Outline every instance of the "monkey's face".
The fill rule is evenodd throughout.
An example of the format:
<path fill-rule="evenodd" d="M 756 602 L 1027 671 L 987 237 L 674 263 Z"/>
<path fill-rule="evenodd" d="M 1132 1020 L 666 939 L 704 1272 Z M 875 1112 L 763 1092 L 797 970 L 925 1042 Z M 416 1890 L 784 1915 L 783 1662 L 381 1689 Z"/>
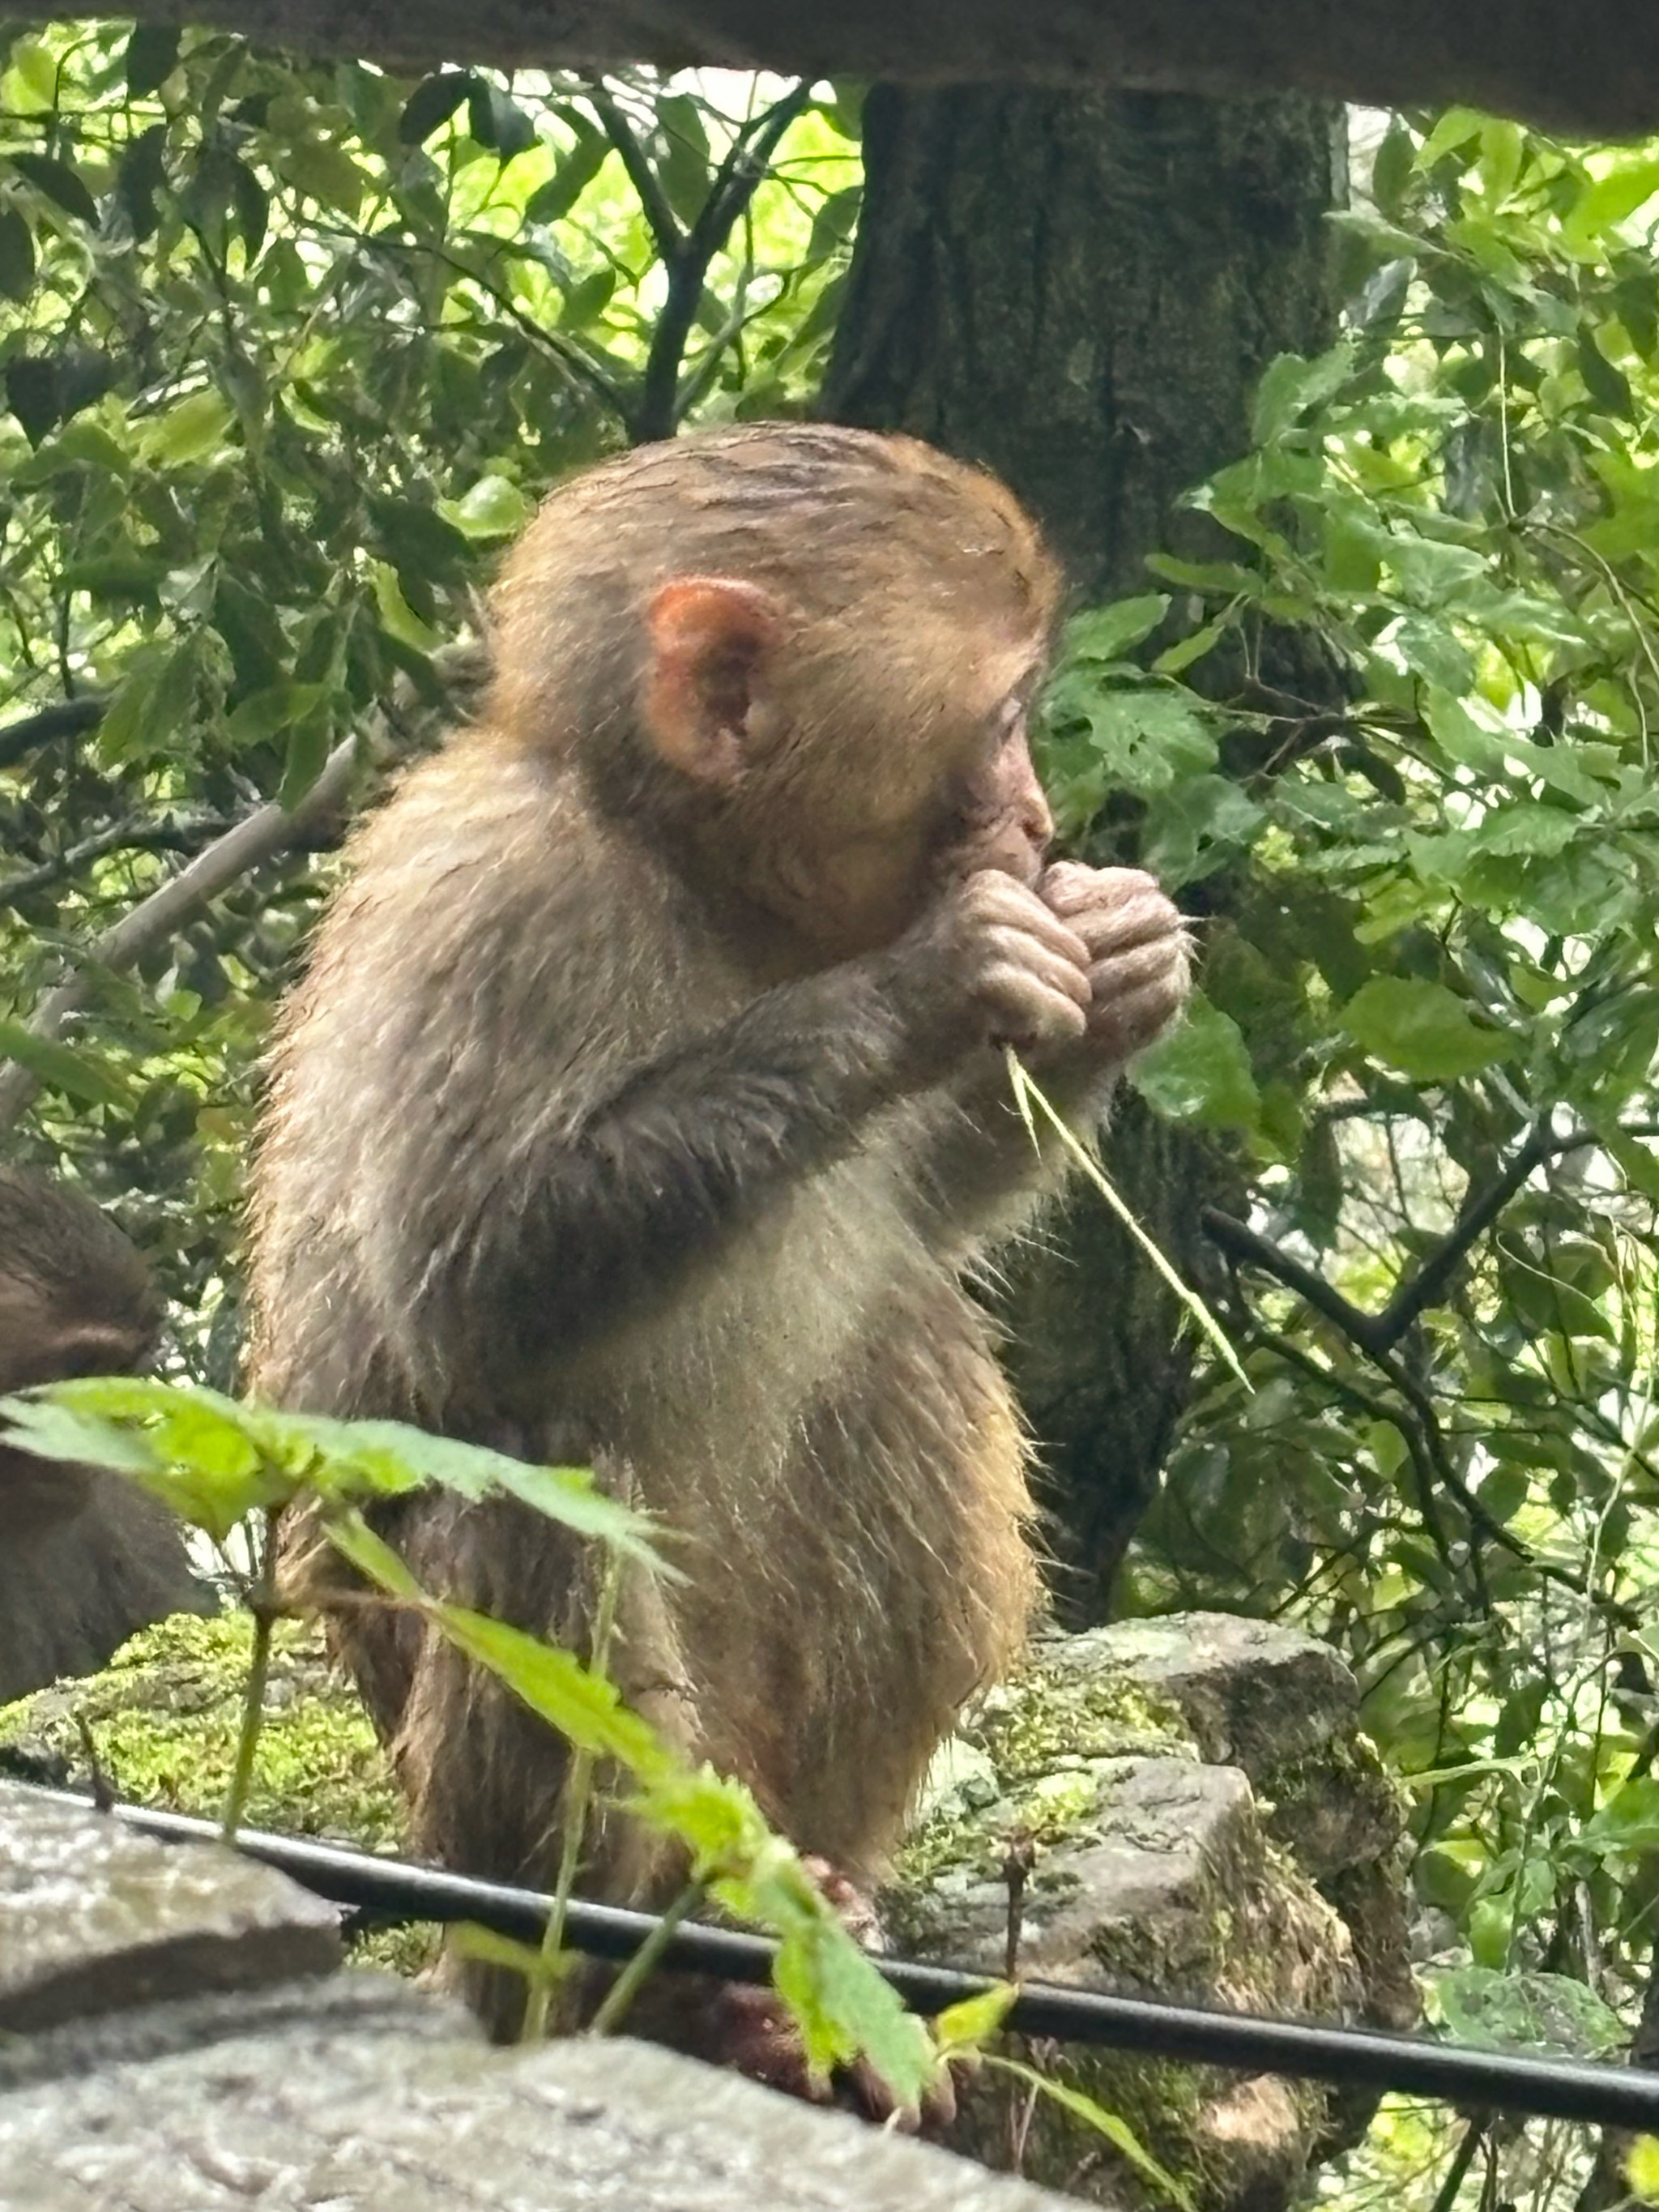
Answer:
<path fill-rule="evenodd" d="M 0 1395 L 40 1384 L 82 1376 L 133 1372 L 146 1364 L 152 1347 L 145 1333 L 106 1321 L 80 1320 L 57 1311 L 43 1290 L 30 1282 L 0 1278 Z M 94 1470 L 75 1463 L 42 1458 L 11 1447 L 0 1429 L 0 1542 L 27 1531 L 40 1531 L 73 1518 L 86 1504 Z"/>
<path fill-rule="evenodd" d="M 997 607 L 978 623 L 919 607 L 886 638 L 877 624 L 854 638 L 839 624 L 822 636 L 769 593 L 733 580 L 687 577 L 662 586 L 650 611 L 652 654 L 642 720 L 659 760 L 697 796 L 692 810 L 708 871 L 789 925 L 820 957 L 849 957 L 893 941 L 945 888 L 983 868 L 1036 884 L 1053 834 L 1053 818 L 1031 759 L 1027 720 L 1047 659 L 1047 630 L 1035 628 L 1029 605 Z"/>

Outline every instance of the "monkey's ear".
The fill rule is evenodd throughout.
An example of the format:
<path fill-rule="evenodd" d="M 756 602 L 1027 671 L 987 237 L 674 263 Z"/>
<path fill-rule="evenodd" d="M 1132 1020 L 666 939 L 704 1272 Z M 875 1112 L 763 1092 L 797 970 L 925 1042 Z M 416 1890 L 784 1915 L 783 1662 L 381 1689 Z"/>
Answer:
<path fill-rule="evenodd" d="M 768 657 L 781 635 L 781 611 L 768 592 L 750 582 L 717 576 L 684 576 L 670 579 L 653 592 L 645 614 L 652 654 L 642 709 L 647 729 L 662 760 L 680 772 L 706 783 L 727 786 L 736 781 L 745 763 L 749 716 Z"/>

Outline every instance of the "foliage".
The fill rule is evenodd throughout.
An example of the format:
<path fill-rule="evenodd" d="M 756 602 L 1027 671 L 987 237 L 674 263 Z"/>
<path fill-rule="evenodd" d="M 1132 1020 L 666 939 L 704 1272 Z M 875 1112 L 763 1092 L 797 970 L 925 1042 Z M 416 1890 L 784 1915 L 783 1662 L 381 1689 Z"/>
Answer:
<path fill-rule="evenodd" d="M 1445 1955 L 1430 1978 L 1446 2021 L 1583 2051 L 1607 2047 L 1610 2005 L 1630 2027 L 1648 1985 L 1654 1936 L 1659 1701 L 1656 1690 L 1656 1246 L 1659 680 L 1658 167 L 1651 147 L 1581 152 L 1462 110 L 1430 123 L 1395 119 L 1377 151 L 1370 198 L 1338 219 L 1351 296 L 1341 341 L 1322 359 L 1276 362 L 1257 392 L 1254 448 L 1194 495 L 1214 525 L 1213 558 L 1150 562 L 1164 591 L 1079 617 L 1049 705 L 1048 764 L 1072 829 L 1104 852 L 1136 851 L 1208 920 L 1195 1021 L 1146 1057 L 1134 1079 L 1159 1113 L 1230 1137 L 1251 1194 L 1247 1213 L 1209 1218 L 1210 1299 L 1236 1336 L 1255 1395 L 1212 1360 L 1138 1548 L 1130 1601 L 1149 1610 L 1194 1602 L 1297 1617 L 1341 1643 L 1361 1673 L 1367 1724 L 1419 1790 L 1416 1881 Z M 1571 2166 L 1480 2165 L 1471 2190 L 1570 2187 Z M 1316 696 L 1286 688 L 1285 666 L 1328 672 Z"/>
<path fill-rule="evenodd" d="M 147 945 L 131 975 L 105 975 L 77 1040 L 42 1046 L 18 1026 L 58 960 L 269 796 L 295 800 L 373 705 L 442 705 L 433 650 L 468 627 L 494 556 L 550 480 L 635 435 L 667 434 L 686 415 L 787 410 L 809 391 L 832 325 L 857 191 L 850 112 L 832 96 L 743 77 L 687 88 L 640 80 L 497 79 L 452 70 L 416 83 L 358 64 L 305 67 L 224 34 L 73 25 L 0 40 L 0 1036 L 50 1086 L 33 1134 L 43 1157 L 70 1157 L 162 1257 L 180 1305 L 182 1364 L 222 1384 L 233 1376 L 234 1313 L 209 1338 L 225 1292 L 254 1054 L 316 897 L 317 872 L 289 860 Z"/>
<path fill-rule="evenodd" d="M 42 1456 L 100 1464 L 139 1483 L 209 1536 L 222 1540 L 241 1522 L 307 1499 L 321 1510 L 323 1529 L 348 1561 L 391 1602 L 411 1608 L 582 1752 L 610 1761 L 633 1785 L 628 1801 L 640 1819 L 685 1847 L 694 1888 L 778 1937 L 774 1980 L 798 2023 L 815 2075 L 861 2058 L 888 2087 L 898 2106 L 915 2107 L 939 2063 L 930 2039 L 857 1943 L 793 1847 L 772 1831 L 744 1785 L 690 1763 L 624 1704 L 611 1682 L 569 1651 L 424 1591 L 364 1517 L 363 1506 L 434 1483 L 470 1501 L 505 1492 L 652 1573 L 662 1573 L 640 1516 L 602 1494 L 584 1470 L 538 1468 L 388 1422 L 348 1423 L 280 1414 L 183 1386 L 98 1377 L 58 1384 L 0 1401 L 3 1433 Z M 275 1611 L 267 1561 L 244 1589 L 253 1613 L 253 1634 L 245 1726 L 228 1785 L 225 1828 L 234 1833 L 246 1798 L 263 1715 L 260 1694 Z"/>
<path fill-rule="evenodd" d="M 1213 534 L 1205 558 L 1155 558 L 1146 592 L 1076 618 L 1047 709 L 1045 760 L 1067 836 L 1097 856 L 1140 856 L 1200 919 L 1204 985 L 1191 1021 L 1134 1073 L 1148 1103 L 1237 1155 L 1242 1203 L 1212 1223 L 1201 1301 L 1227 1329 L 1250 1387 L 1208 1353 L 1127 1587 L 1143 1610 L 1194 1602 L 1299 1618 L 1340 1642 L 1361 1674 L 1368 1726 L 1417 1788 L 1416 1877 L 1443 2017 L 1591 2048 L 1640 2009 L 1659 1905 L 1655 1413 L 1659 681 L 1659 152 L 1573 148 L 1462 110 L 1390 124 L 1361 202 L 1336 220 L 1350 307 L 1328 356 L 1276 362 L 1259 390 L 1251 450 L 1194 495 Z M 547 483 L 613 445 L 695 418 L 809 405 L 841 295 L 859 186 L 851 107 L 826 91 L 727 79 L 505 79 L 460 68 L 403 82 L 362 65 L 301 66 L 216 33 L 79 27 L 9 36 L 0 101 L 0 1046 L 41 1085 L 26 1145 L 75 1167 L 157 1254 L 178 1303 L 172 1370 L 228 1387 L 234 1358 L 234 1227 L 254 1063 L 343 828 L 334 807 L 286 854 L 128 956 L 105 939 L 87 1011 L 66 1029 L 40 1018 L 58 965 L 266 799 L 295 798 L 374 708 L 392 747 L 423 743 L 447 697 L 437 649 L 469 629 L 495 554 Z M 228 1400 L 185 1396 L 167 1454 L 295 1481 L 336 1461 L 338 1435 L 274 1448 Z M 1469 2187 L 1547 2195 L 1568 2168 L 1543 2153 L 1526 2175 L 1483 2137 Z M 1376 2139 L 1420 2167 L 1425 2203 L 1443 2180 L 1444 2137 L 1393 2109 Z M 369 1486 L 412 1445 L 350 1461 Z"/>

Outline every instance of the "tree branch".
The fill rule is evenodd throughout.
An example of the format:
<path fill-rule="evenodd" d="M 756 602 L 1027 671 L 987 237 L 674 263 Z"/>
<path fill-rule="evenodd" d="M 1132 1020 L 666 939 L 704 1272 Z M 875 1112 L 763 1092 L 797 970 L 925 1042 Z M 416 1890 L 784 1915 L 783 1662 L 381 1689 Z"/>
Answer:
<path fill-rule="evenodd" d="M 0 907 L 15 907 L 24 898 L 64 880 L 89 862 L 118 852 L 192 852 L 209 839 L 224 832 L 228 825 L 222 816 L 183 823 L 173 822 L 148 824 L 129 819 L 100 831 L 46 861 L 0 881 Z"/>
<path fill-rule="evenodd" d="M 84 964 L 42 995 L 27 1025 L 32 1035 L 43 1040 L 56 1037 L 91 995 L 99 975 L 125 973 L 199 909 L 257 867 L 289 850 L 345 799 L 360 758 L 382 753 L 394 758 L 405 748 L 398 741 L 396 718 L 383 710 L 368 735 L 351 734 L 333 749 L 309 792 L 292 812 L 274 801 L 264 805 L 227 831 L 179 872 L 82 948 L 76 957 Z M 14 1127 L 40 1088 L 37 1076 L 17 1061 L 0 1065 L 0 1133 Z M 440 676 L 464 680 L 478 657 L 477 647 L 461 644 L 434 657 Z"/>
<path fill-rule="evenodd" d="M 708 269 L 766 173 L 770 158 L 785 131 L 811 100 L 812 82 L 805 80 L 736 138 L 724 159 L 691 231 L 665 259 L 668 282 L 666 296 L 653 336 L 632 428 L 636 443 L 673 435 L 683 414 L 680 380 L 686 345 L 698 311 Z"/>
<path fill-rule="evenodd" d="M 602 82 L 592 81 L 586 88 L 586 97 L 613 148 L 617 153 L 638 198 L 659 258 L 672 269 L 682 252 L 685 239 L 653 167 L 625 115 Z"/>
<path fill-rule="evenodd" d="M 1498 1176 L 1482 1193 L 1468 1193 L 1450 1231 L 1413 1275 L 1399 1287 L 1382 1314 L 1370 1320 L 1377 1346 L 1383 1352 L 1392 1349 L 1424 1310 L 1439 1301 L 1465 1257 L 1539 1165 L 1550 1157 L 1595 1140 L 1590 1133 L 1580 1133 L 1568 1144 L 1553 1137 L 1547 1117 L 1540 1117 Z"/>
<path fill-rule="evenodd" d="M 58 702 L 0 727 L 0 770 L 13 767 L 31 751 L 60 737 L 78 735 L 98 726 L 106 712 L 108 700 L 100 696 L 86 695 Z"/>

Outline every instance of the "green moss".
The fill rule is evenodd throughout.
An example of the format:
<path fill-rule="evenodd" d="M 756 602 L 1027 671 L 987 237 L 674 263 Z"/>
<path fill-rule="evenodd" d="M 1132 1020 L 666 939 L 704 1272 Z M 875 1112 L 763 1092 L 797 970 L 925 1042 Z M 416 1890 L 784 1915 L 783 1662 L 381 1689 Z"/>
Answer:
<path fill-rule="evenodd" d="M 87 1731 L 104 1778 L 118 1796 L 191 1814 L 215 1818 L 222 1806 L 241 1726 L 243 1691 L 251 1656 L 251 1620 L 234 1610 L 206 1620 L 181 1616 L 143 1632 L 123 1647 L 102 1674 L 49 1689 L 0 1710 L 0 1743 L 51 1772 L 84 1774 Z M 388 1761 L 360 1704 L 330 1665 L 314 1628 L 283 1622 L 275 1631 L 272 1662 L 247 1812 L 248 1823 L 294 1833 L 330 1835 L 375 1850 L 396 1850 L 402 1843 L 401 1809 Z"/>
<path fill-rule="evenodd" d="M 1197 1757 L 1194 1739 L 1175 1703 L 1121 1674 L 1043 1667 L 1041 1650 L 1035 1665 L 1005 1686 L 988 1694 L 963 1728 L 964 1736 L 985 1753 L 1004 1783 L 1034 1774 L 1048 1773 L 1063 1762 L 1133 1755 Z"/>
<path fill-rule="evenodd" d="M 182 1616 L 143 1632 L 118 1650 L 104 1672 L 0 1708 L 0 1747 L 33 1771 L 70 1781 L 85 1777 L 85 1726 L 103 1779 L 118 1797 L 201 1817 L 216 1819 L 222 1810 L 241 1728 L 243 1692 L 251 1659 L 252 1618 L 235 1609 L 205 1620 Z M 276 1626 L 246 1823 L 289 1834 L 325 1836 L 373 1850 L 396 1852 L 404 1844 L 401 1802 L 386 1754 L 358 1699 L 329 1661 L 315 1626 L 289 1621 Z M 435 1931 L 425 1926 L 373 1929 L 353 1942 L 353 1960 L 412 1976 L 431 1963 L 438 1944 Z"/>

